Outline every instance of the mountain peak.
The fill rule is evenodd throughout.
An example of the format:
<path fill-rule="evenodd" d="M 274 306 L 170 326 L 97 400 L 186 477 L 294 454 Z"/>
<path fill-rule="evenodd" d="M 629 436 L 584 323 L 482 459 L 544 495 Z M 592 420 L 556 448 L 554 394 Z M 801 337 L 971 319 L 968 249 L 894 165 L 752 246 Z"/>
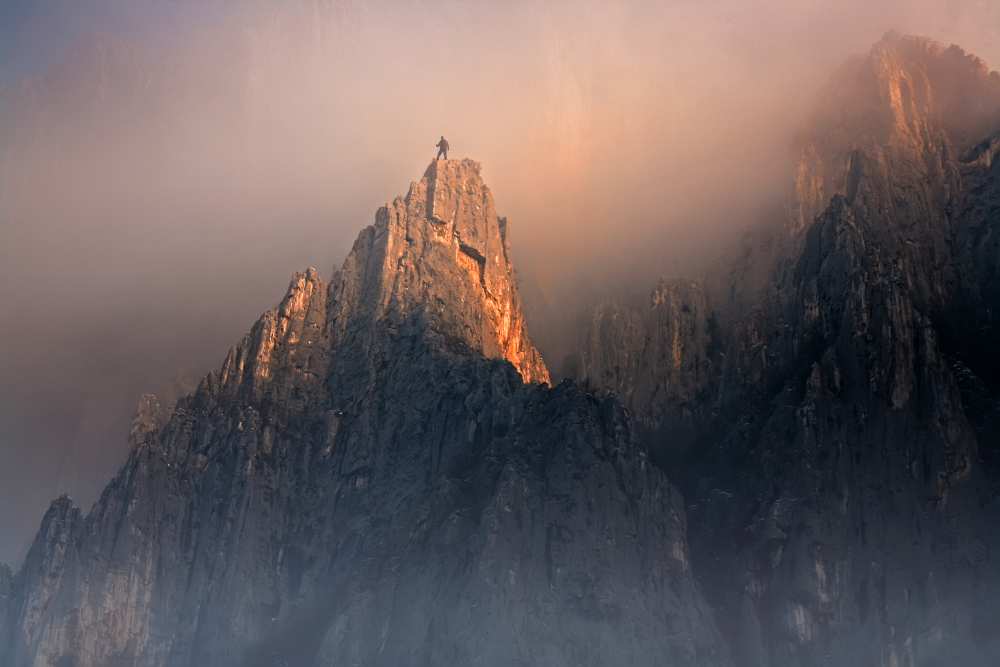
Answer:
<path fill-rule="evenodd" d="M 851 59 L 833 76 L 821 94 L 802 140 L 791 206 L 791 225 L 794 233 L 808 228 L 836 194 L 849 194 L 851 177 L 858 174 L 859 156 L 867 156 L 873 164 L 884 165 L 892 159 L 934 173 L 954 155 L 964 153 L 1000 129 L 1000 74 L 991 71 L 984 61 L 955 45 L 946 46 L 929 38 L 889 32 L 864 55 Z"/>
<path fill-rule="evenodd" d="M 894 139 L 917 147 L 934 130 L 933 125 L 939 125 L 957 145 L 975 141 L 995 127 L 1000 116 L 1000 78 L 990 70 L 985 61 L 955 45 L 948 46 L 926 37 L 908 35 L 888 34 L 873 47 L 866 65 L 876 82 L 880 105 L 886 112 L 887 128 Z"/>
<path fill-rule="evenodd" d="M 416 317 L 427 332 L 464 345 L 490 358 L 503 358 L 513 364 L 525 382 L 549 383 L 550 377 L 541 355 L 528 337 L 508 245 L 508 220 L 497 216 L 493 196 L 481 175 L 481 166 L 475 161 L 465 159 L 432 161 L 421 180 L 411 183 L 406 197 L 399 197 L 377 211 L 375 224 L 361 232 L 352 251 L 330 285 L 331 321 L 334 340 L 356 333 L 370 336 L 378 329 L 370 325 L 386 317 L 399 322 Z M 359 340 L 362 349 L 372 349 L 371 340 Z"/>
<path fill-rule="evenodd" d="M 460 159 L 435 159 L 430 162 L 424 173 L 424 177 L 435 181 L 438 177 L 448 179 L 457 176 L 475 178 L 481 180 L 481 174 L 482 166 L 480 162 L 467 158 Z"/>
<path fill-rule="evenodd" d="M 568 381 L 550 390 L 548 370 L 528 337 L 506 245 L 507 231 L 474 162 L 438 162 L 407 194 L 380 209 L 326 288 L 315 271 L 295 274 L 281 305 L 265 313 L 193 396 L 182 400 L 161 428 L 157 400 L 148 396 L 140 405 L 128 460 L 85 517 L 67 501 L 57 501 L 47 515 L 18 578 L 12 603 L 0 606 L 0 665 L 207 665 L 230 666 L 366 664 L 517 664 L 539 660 L 549 665 L 658 664 L 668 655 L 672 665 L 724 667 L 730 663 L 689 564 L 682 500 L 634 437 L 628 414 L 612 397 L 597 397 Z M 11 579 L 0 570 L 0 597 Z"/>

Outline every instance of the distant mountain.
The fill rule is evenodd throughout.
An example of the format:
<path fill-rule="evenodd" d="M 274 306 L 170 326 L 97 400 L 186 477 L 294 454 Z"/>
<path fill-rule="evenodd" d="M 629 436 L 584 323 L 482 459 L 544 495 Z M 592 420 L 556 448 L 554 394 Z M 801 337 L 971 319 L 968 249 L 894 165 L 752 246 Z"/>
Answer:
<path fill-rule="evenodd" d="M 644 308 L 616 304 L 597 309 L 581 355 L 580 377 L 618 392 L 645 430 L 645 440 L 686 493 L 696 574 L 707 591 L 739 666 L 1000 664 L 998 521 L 1000 517 L 1000 351 L 998 270 L 1000 256 L 1000 76 L 956 46 L 945 48 L 927 39 L 889 34 L 864 57 L 847 62 L 826 88 L 809 131 L 804 134 L 785 219 L 749 238 L 742 254 L 708 285 L 658 286 Z"/>

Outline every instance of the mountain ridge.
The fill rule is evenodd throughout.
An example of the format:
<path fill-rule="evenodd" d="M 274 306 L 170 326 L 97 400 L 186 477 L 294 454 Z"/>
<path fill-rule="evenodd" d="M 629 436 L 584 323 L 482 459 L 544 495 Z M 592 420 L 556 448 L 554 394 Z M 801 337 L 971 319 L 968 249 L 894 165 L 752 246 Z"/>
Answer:
<path fill-rule="evenodd" d="M 833 78 L 812 140 L 807 140 L 794 176 L 787 216 L 773 242 L 745 255 L 714 303 L 722 326 L 722 346 L 711 396 L 694 405 L 701 418 L 694 447 L 672 433 L 652 432 L 649 447 L 675 456 L 668 468 L 689 502 L 692 547 L 700 577 L 740 665 L 935 664 L 943 660 L 986 666 L 996 661 L 1000 648 L 989 639 L 990 597 L 1000 583 L 990 567 L 996 504 L 996 477 L 987 457 L 999 393 L 987 388 L 998 342 L 993 321 L 995 249 L 996 201 L 990 138 L 1000 120 L 1000 77 L 956 47 L 945 48 L 927 39 L 889 35 L 866 56 L 853 60 Z M 649 421 L 690 405 L 676 398 L 651 395 L 629 407 Z M 971 93 L 980 102 L 968 115 L 951 115 L 948 104 Z M 681 317 L 644 331 L 652 339 L 685 329 Z M 691 335 L 682 343 L 709 357 L 707 340 Z M 616 379 L 626 389 L 645 386 L 645 367 L 629 380 Z M 606 339 L 595 346 L 615 351 Z"/>

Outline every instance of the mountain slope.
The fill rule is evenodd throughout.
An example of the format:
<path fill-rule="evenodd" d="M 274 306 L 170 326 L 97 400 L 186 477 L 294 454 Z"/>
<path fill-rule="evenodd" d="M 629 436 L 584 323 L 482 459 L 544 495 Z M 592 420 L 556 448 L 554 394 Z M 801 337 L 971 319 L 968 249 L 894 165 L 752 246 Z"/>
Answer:
<path fill-rule="evenodd" d="M 380 210 L 327 287 L 313 269 L 295 276 L 279 307 L 265 314 L 213 374 L 166 416 L 152 397 L 144 399 L 132 428 L 130 458 L 86 516 L 64 498 L 53 503 L 21 571 L 13 579 L 4 665 L 96 665 L 543 664 L 728 665 L 712 616 L 690 574 L 682 502 L 660 471 L 648 463 L 622 408 L 609 398 L 595 398 L 568 382 L 550 390 L 546 366 L 526 334 L 507 248 L 508 223 L 495 215 L 492 196 L 471 161 L 436 161 L 405 196 Z"/>

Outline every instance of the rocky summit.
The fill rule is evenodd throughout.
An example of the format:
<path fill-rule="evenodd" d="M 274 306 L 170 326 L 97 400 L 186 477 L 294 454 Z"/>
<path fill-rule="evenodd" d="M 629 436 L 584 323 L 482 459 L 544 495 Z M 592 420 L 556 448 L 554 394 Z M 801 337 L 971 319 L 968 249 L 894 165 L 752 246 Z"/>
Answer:
<path fill-rule="evenodd" d="M 595 397 L 568 381 L 552 389 L 547 368 L 527 333 L 510 262 L 508 221 L 498 217 L 477 163 L 436 160 L 406 194 L 381 209 L 327 285 L 313 269 L 295 275 L 280 306 L 264 314 L 192 395 L 182 398 L 168 415 L 153 395 L 143 397 L 132 426 L 130 457 L 88 514 L 63 497 L 53 503 L 19 573 L 0 572 L 3 665 L 80 667 L 129 666 L 426 665 L 729 665 L 727 653 L 691 570 L 683 501 L 634 436 L 624 408 L 611 397 Z"/>

